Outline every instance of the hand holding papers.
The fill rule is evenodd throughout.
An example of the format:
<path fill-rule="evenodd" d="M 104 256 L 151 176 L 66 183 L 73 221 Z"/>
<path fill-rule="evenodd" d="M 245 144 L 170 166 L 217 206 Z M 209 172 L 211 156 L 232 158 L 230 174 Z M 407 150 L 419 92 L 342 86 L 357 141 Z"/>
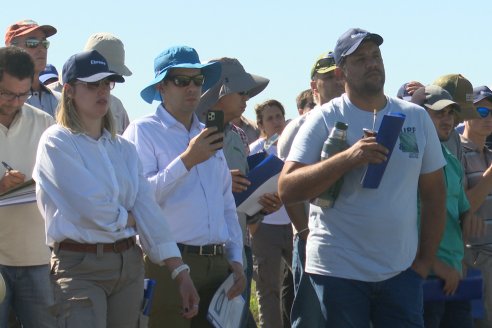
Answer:
<path fill-rule="evenodd" d="M 27 181 L 14 187 L 0 194 L 0 207 L 10 205 L 21 204 L 36 201 L 35 188 L 35 183 L 33 179 Z"/>
<path fill-rule="evenodd" d="M 376 141 L 387 148 L 389 152 L 387 156 L 388 160 L 380 164 L 369 164 L 365 173 L 362 179 L 362 186 L 365 188 L 370 188 L 374 189 L 378 188 L 384 173 L 387 164 L 390 159 L 392 151 L 397 141 L 406 116 L 402 113 L 386 114 L 384 116 L 376 137 Z"/>
<path fill-rule="evenodd" d="M 244 309 L 245 301 L 241 295 L 229 300 L 227 297 L 227 291 L 234 285 L 234 277 L 232 273 L 222 284 L 216 292 L 213 297 L 208 310 L 207 319 L 217 328 L 238 328 L 240 324 L 242 313 Z"/>
<path fill-rule="evenodd" d="M 247 190 L 239 193 L 234 193 L 234 197 L 236 202 L 237 211 L 245 213 L 250 216 L 254 215 L 261 210 L 262 206 L 258 202 L 260 196 L 266 193 L 273 193 L 277 191 L 278 187 L 278 178 L 283 166 L 284 162 L 274 155 L 266 155 L 266 153 L 259 153 L 248 157 L 248 162 L 250 170 L 246 177 L 251 183 Z"/>

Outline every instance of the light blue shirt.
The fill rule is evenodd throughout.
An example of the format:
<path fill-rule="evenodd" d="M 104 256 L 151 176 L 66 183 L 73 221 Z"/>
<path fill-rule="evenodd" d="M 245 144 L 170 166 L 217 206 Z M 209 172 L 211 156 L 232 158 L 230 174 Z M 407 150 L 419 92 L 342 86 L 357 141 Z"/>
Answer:
<path fill-rule="evenodd" d="M 55 118 L 56 114 L 57 107 L 60 100 L 61 95 L 59 92 L 52 90 L 41 84 L 41 89 L 38 91 L 33 91 L 32 95 L 26 100 L 26 103 L 39 109 L 47 113 Z"/>
<path fill-rule="evenodd" d="M 38 206 L 45 220 L 47 244 L 53 247 L 54 243 L 69 239 L 82 243 L 110 243 L 139 234 L 140 242 L 152 261 L 158 263 L 169 257 L 180 257 L 180 253 L 175 243 L 164 215 L 155 201 L 150 185 L 141 172 L 141 166 L 134 146 L 119 136 L 112 140 L 110 133 L 105 130 L 102 136 L 96 140 L 84 134 L 75 134 L 57 124 L 45 131 L 40 140 L 32 178 L 37 182 L 36 189 Z M 128 210 L 135 216 L 137 228 L 128 227 Z"/>
<path fill-rule="evenodd" d="M 158 202 L 166 217 L 177 242 L 189 245 L 225 244 L 227 256 L 229 260 L 242 263 L 242 235 L 236 212 L 235 202 L 231 191 L 232 179 L 222 150 L 218 151 L 207 160 L 195 166 L 188 171 L 179 156 L 186 150 L 191 139 L 198 135 L 204 127 L 195 114 L 189 131 L 160 105 L 157 109 L 155 114 L 144 117 L 131 123 L 123 135 L 127 139 L 134 142 L 143 166 L 143 172 L 152 185 Z"/>
<path fill-rule="evenodd" d="M 367 166 L 357 167 L 345 173 L 341 190 L 333 208 L 321 208 L 311 204 L 309 222 L 310 233 L 308 237 L 306 252 L 306 272 L 364 281 L 380 281 L 388 279 L 407 269 L 415 259 L 418 243 L 417 214 L 417 189 L 420 175 L 433 172 L 442 168 L 445 164 L 439 140 L 434 125 L 424 109 L 408 102 L 388 97 L 386 106 L 377 113 L 375 129 L 378 129 L 385 114 L 402 113 L 406 115 L 405 121 L 384 173 L 381 183 L 377 189 L 362 188 L 361 181 Z M 373 120 L 373 113 L 359 109 L 344 95 L 312 110 L 296 136 L 288 156 L 287 160 L 309 165 L 319 161 L 322 147 L 336 121 L 348 123 L 347 140 L 351 146 L 363 137 L 363 128 L 372 128 Z"/>

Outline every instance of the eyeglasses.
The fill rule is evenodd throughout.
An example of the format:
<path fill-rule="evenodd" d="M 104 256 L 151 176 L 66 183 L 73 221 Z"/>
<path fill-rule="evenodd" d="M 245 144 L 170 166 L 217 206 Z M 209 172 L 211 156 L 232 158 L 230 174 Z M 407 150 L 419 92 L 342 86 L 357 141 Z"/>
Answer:
<path fill-rule="evenodd" d="M 237 93 L 241 96 L 250 96 L 250 95 L 249 91 L 241 91 L 243 92 L 239 92 Z"/>
<path fill-rule="evenodd" d="M 490 109 L 486 107 L 477 107 L 476 109 L 481 118 L 486 118 L 492 111 L 492 109 Z"/>
<path fill-rule="evenodd" d="M 6 101 L 10 101 L 9 102 L 13 101 L 18 98 L 20 100 L 23 102 L 30 96 L 32 95 L 32 92 L 30 91 L 24 93 L 18 94 L 7 91 L 0 91 L 0 98 Z"/>
<path fill-rule="evenodd" d="M 193 81 L 194 85 L 198 87 L 203 86 L 205 79 L 203 74 L 199 74 L 199 75 L 192 76 L 180 75 L 176 75 L 167 77 L 166 80 L 170 80 L 177 87 L 186 87 L 190 85 L 191 81 Z"/>
<path fill-rule="evenodd" d="M 105 79 L 95 82 L 90 82 L 78 81 L 74 84 L 82 84 L 86 86 L 88 90 L 93 91 L 99 90 L 103 88 L 109 88 L 109 90 L 110 90 L 114 89 L 115 85 L 115 81 L 113 81 L 106 79 Z"/>
<path fill-rule="evenodd" d="M 36 48 L 41 44 L 46 49 L 48 49 L 50 45 L 50 41 L 46 40 L 28 39 L 26 41 L 25 39 L 25 44 L 26 48 L 28 48 L 32 49 Z M 19 42 L 12 42 L 12 44 L 16 45 Z"/>

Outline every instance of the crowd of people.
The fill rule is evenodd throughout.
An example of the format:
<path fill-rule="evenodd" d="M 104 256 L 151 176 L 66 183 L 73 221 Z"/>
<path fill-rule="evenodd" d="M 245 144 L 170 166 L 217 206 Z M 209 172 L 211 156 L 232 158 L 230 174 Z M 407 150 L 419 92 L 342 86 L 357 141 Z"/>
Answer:
<path fill-rule="evenodd" d="M 0 196 L 33 178 L 36 186 L 36 201 L 0 207 L 0 273 L 5 283 L 5 298 L 0 304 L 0 327 L 142 327 L 205 327 L 213 327 L 206 314 L 217 288 L 232 274 L 233 282 L 225 297 L 246 299 L 239 327 L 283 328 L 288 327 L 492 327 L 492 233 L 487 230 L 488 216 L 492 210 L 492 152 L 487 141 L 492 132 L 492 91 L 486 86 L 474 87 L 462 74 L 443 75 L 427 86 L 417 80 L 404 83 L 395 98 L 384 94 L 385 72 L 381 49 L 383 37 L 355 27 L 341 35 L 332 50 L 319 55 L 310 71 L 311 83 L 295 98 L 299 117 L 287 121 L 284 106 L 274 98 L 255 105 L 256 123 L 243 117 L 249 101 L 268 87 L 268 78 L 248 72 L 237 58 L 222 57 L 202 63 L 196 50 L 188 45 L 165 48 L 154 60 L 154 77 L 139 93 L 145 102 L 158 104 L 154 113 L 130 122 L 122 102 L 110 90 L 133 74 L 125 64 L 124 42 L 108 32 L 90 35 L 85 46 L 65 62 L 60 73 L 48 61 L 49 38 L 58 30 L 26 19 L 9 26 L 0 53 L 0 158 L 6 169 L 0 180 Z M 238 210 L 234 196 L 251 188 L 249 155 L 275 155 L 284 162 L 276 191 L 263 193 L 257 200 L 261 209 L 252 216 Z M 484 315 L 473 318 L 471 299 L 452 299 L 470 268 L 481 271 Z M 347 125 L 345 149 L 320 161 L 323 147 L 339 121 Z M 384 119 L 391 115 L 404 119 L 393 148 L 376 137 Z M 442 279 L 442 300 L 424 301 L 423 285 L 426 279 Z M 385 167 L 378 188 L 367 188 L 361 183 L 369 166 Z M 311 201 L 342 179 L 341 188 L 330 206 L 324 207 Z M 156 282 L 150 313 L 144 313 L 144 277 Z M 205 126 L 208 114 L 222 112 L 221 126 Z M 259 316 L 257 323 L 248 307 L 251 297 L 257 297 Z M 252 280 L 256 281 L 256 295 L 251 295 Z"/>

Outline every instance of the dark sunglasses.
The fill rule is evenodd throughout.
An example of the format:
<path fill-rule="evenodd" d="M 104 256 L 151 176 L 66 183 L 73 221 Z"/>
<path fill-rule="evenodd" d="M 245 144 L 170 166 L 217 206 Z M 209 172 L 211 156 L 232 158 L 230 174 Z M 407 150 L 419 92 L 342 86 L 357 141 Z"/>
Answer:
<path fill-rule="evenodd" d="M 239 92 L 237 93 L 241 96 L 249 96 L 249 94 L 250 96 L 249 91 L 241 91 L 243 92 Z"/>
<path fill-rule="evenodd" d="M 110 90 L 114 89 L 115 85 L 115 81 L 111 81 L 107 79 L 105 79 L 95 82 L 90 82 L 78 81 L 74 84 L 82 84 L 86 86 L 88 90 L 94 91 L 103 88 L 109 88 Z"/>
<path fill-rule="evenodd" d="M 28 48 L 32 49 L 36 48 L 41 44 L 46 49 L 48 49 L 50 45 L 50 41 L 46 40 L 28 39 L 26 41 L 25 39 L 25 44 L 26 48 Z M 17 42 L 13 42 L 14 45 L 18 43 Z"/>
<path fill-rule="evenodd" d="M 476 109 L 481 118 L 486 118 L 492 111 L 492 109 L 490 109 L 486 107 L 477 107 Z"/>
<path fill-rule="evenodd" d="M 172 81 L 173 84 L 177 87 L 186 87 L 190 85 L 191 81 L 193 81 L 194 85 L 198 87 L 203 86 L 205 79 L 203 74 L 199 74 L 199 75 L 192 76 L 180 75 L 176 75 L 167 77 L 166 80 Z"/>

